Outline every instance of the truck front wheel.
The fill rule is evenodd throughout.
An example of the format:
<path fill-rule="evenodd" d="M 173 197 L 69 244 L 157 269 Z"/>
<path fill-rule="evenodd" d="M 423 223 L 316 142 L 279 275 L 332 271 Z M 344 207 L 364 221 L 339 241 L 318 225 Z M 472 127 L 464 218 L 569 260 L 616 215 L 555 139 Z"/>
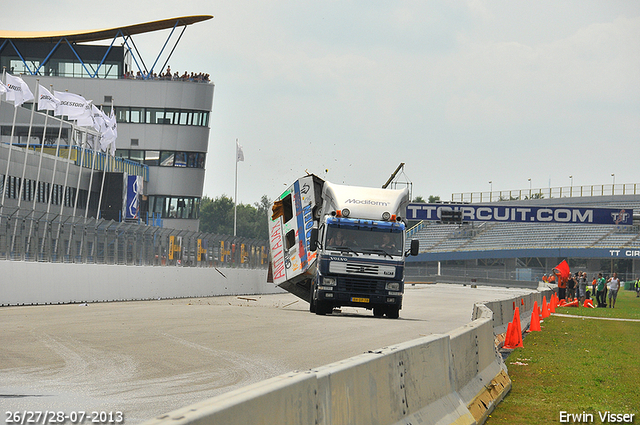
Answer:
<path fill-rule="evenodd" d="M 316 311 L 316 304 L 313 293 L 312 293 L 310 298 L 309 305 L 310 303 L 309 310 L 311 313 L 315 313 Z"/>
<path fill-rule="evenodd" d="M 315 313 L 318 315 L 325 315 L 331 313 L 333 309 L 332 305 L 326 301 L 316 300 L 315 307 Z"/>
<path fill-rule="evenodd" d="M 398 319 L 399 317 L 399 312 L 400 308 L 396 306 L 389 306 L 388 308 L 387 306 L 387 310 L 386 314 L 387 318 L 392 319 Z"/>

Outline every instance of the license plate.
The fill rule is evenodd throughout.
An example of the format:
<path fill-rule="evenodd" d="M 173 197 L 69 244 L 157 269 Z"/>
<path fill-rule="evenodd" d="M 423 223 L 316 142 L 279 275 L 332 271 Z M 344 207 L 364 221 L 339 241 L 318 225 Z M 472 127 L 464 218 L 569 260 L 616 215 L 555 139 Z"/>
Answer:
<path fill-rule="evenodd" d="M 353 302 L 365 303 L 369 303 L 370 302 L 369 298 L 362 298 L 352 297 L 351 300 Z"/>

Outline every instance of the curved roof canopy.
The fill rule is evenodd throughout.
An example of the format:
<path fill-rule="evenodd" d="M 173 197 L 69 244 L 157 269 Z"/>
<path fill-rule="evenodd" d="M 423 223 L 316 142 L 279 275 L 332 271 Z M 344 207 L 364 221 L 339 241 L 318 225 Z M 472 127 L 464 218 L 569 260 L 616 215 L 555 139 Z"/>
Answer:
<path fill-rule="evenodd" d="M 173 28 L 176 26 L 185 26 L 214 18 L 210 15 L 197 15 L 166 19 L 126 26 L 107 29 L 94 30 L 49 32 L 45 31 L 32 32 L 16 31 L 0 31 L 0 39 L 7 39 L 44 42 L 56 42 L 62 38 L 66 38 L 69 42 L 76 43 L 88 42 L 113 39 L 119 35 L 123 34 L 128 36 L 138 34 Z"/>

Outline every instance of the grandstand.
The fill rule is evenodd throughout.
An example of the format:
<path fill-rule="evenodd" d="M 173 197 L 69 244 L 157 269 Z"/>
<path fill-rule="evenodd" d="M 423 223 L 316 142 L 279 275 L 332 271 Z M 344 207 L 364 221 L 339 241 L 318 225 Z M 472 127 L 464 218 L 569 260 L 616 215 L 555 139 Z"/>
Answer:
<path fill-rule="evenodd" d="M 636 279 L 640 274 L 640 227 L 634 219 L 634 225 L 624 226 L 612 225 L 549 223 L 475 222 L 456 224 L 446 224 L 430 221 L 420 221 L 407 231 L 407 240 L 416 239 L 420 240 L 420 254 L 416 257 L 409 257 L 407 276 L 409 282 L 419 276 L 428 280 L 442 280 L 444 276 L 463 282 L 490 280 L 528 280 L 536 282 L 562 260 L 567 258 L 574 271 L 587 271 L 590 276 L 599 272 L 606 274 L 616 271 L 627 280 Z M 633 211 L 636 219 L 640 210 L 640 193 L 592 196 L 579 196 L 592 191 L 581 190 L 575 192 L 578 196 L 543 199 L 523 199 L 477 203 L 474 205 L 503 205 L 517 207 L 584 207 L 617 208 Z"/>

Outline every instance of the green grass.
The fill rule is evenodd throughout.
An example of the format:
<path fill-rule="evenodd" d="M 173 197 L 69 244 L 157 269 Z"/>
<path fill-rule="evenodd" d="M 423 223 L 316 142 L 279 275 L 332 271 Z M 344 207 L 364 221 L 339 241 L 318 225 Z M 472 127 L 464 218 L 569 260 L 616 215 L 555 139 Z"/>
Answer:
<path fill-rule="evenodd" d="M 615 309 L 557 308 L 556 313 L 571 314 L 576 318 L 552 316 L 544 320 L 541 332 L 531 332 L 524 340 L 524 348 L 515 349 L 506 360 L 512 383 L 511 391 L 492 413 L 486 423 L 490 425 L 501 424 L 539 424 L 560 423 L 560 411 L 578 414 L 584 412 L 593 414 L 593 423 L 601 423 L 598 412 L 626 413 L 635 414 L 634 423 L 640 423 L 640 322 L 632 322 L 588 319 L 582 316 L 640 319 L 640 298 L 636 298 L 635 292 L 620 291 Z M 518 362 L 526 365 L 511 364 Z"/>

